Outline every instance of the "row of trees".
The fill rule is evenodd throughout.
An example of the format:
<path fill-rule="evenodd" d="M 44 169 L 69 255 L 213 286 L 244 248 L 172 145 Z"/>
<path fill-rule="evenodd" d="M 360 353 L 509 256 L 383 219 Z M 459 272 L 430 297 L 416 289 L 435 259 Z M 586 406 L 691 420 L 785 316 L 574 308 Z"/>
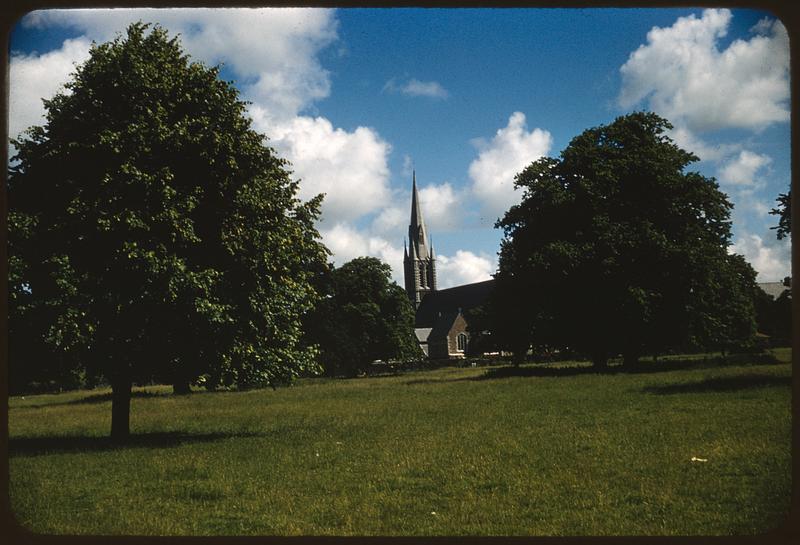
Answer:
<path fill-rule="evenodd" d="M 301 203 L 286 163 L 264 144 L 265 137 L 254 131 L 235 87 L 219 79 L 218 70 L 190 60 L 162 28 L 136 23 L 113 42 L 93 46 L 88 60 L 77 68 L 65 91 L 45 102 L 46 124 L 29 129 L 15 144 L 17 152 L 9 169 L 9 350 L 12 384 L 35 378 L 69 382 L 107 380 L 113 391 L 111 435 L 127 437 L 132 383 L 156 380 L 174 384 L 176 392 L 188 392 L 189 383 L 202 375 L 209 386 L 249 387 L 287 384 L 299 375 L 320 373 L 320 344 L 333 372 L 355 372 L 376 357 L 408 356 L 413 340 L 413 312 L 401 289 L 389 282 L 388 269 L 375 260 L 361 260 L 333 271 L 315 226 L 322 196 Z M 387 338 L 377 338 L 387 322 L 397 323 Z M 367 321 L 371 326 L 359 336 L 354 324 Z"/>
<path fill-rule="evenodd" d="M 665 133 L 672 125 L 655 114 L 638 112 L 617 119 L 609 125 L 590 129 L 573 139 L 558 159 L 543 158 L 526 167 L 514 180 L 523 193 L 521 203 L 512 207 L 496 225 L 504 231 L 494 297 L 477 315 L 473 328 L 490 330 L 496 346 L 512 351 L 519 363 L 531 345 L 540 349 L 567 349 L 588 355 L 597 367 L 604 367 L 611 355 L 622 354 L 625 365 L 635 365 L 642 354 L 657 354 L 672 349 L 727 349 L 752 343 L 756 331 L 755 305 L 761 294 L 755 282 L 756 273 L 741 255 L 728 253 L 731 239 L 730 202 L 714 180 L 685 169 L 698 157 L 679 148 Z M 779 238 L 789 233 L 789 214 L 783 213 L 778 233 Z M 784 195 L 784 211 L 788 210 L 789 197 Z"/>
<path fill-rule="evenodd" d="M 286 385 L 299 375 L 321 373 L 356 375 L 377 359 L 415 359 L 421 354 L 413 332 L 413 309 L 404 291 L 391 281 L 389 267 L 374 258 L 360 258 L 335 269 L 315 227 L 322 196 L 301 203 L 287 165 L 252 127 L 235 87 L 218 79 L 218 69 L 192 62 L 162 28 L 136 24 L 111 43 L 93 46 L 89 60 L 78 68 L 64 91 L 45 103 L 46 124 L 31 128 L 14 144 L 18 152 L 9 170 L 9 352 L 11 385 L 42 378 L 66 384 L 106 379 L 112 385 L 112 437 L 127 437 L 132 383 L 155 381 L 173 383 L 176 392 L 188 392 L 190 383 L 202 375 L 208 388 Z M 670 124 L 653 114 L 636 113 L 583 133 L 572 141 L 558 160 L 545 157 L 526 168 L 515 179 L 524 196 L 496 225 L 505 232 L 494 299 L 469 318 L 472 326 L 493 331 L 492 340 L 522 358 L 531 345 L 573 349 L 589 355 L 599 367 L 618 352 L 631 364 L 641 355 L 679 346 L 727 347 L 753 336 L 755 273 L 741 256 L 728 254 L 731 205 L 713 180 L 683 169 L 697 158 L 677 147 L 663 134 Z M 788 218 L 778 234 L 788 233 Z"/>

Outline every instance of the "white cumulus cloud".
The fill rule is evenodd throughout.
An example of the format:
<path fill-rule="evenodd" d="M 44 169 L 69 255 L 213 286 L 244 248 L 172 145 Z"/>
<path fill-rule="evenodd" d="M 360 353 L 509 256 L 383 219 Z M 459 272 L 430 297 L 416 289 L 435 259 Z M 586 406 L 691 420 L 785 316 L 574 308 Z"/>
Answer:
<path fill-rule="evenodd" d="M 772 162 L 770 156 L 755 153 L 748 150 L 742 150 L 739 154 L 723 165 L 719 172 L 719 178 L 721 183 L 728 185 L 743 187 L 756 187 L 764 185 L 759 176 L 760 171 Z"/>
<path fill-rule="evenodd" d="M 435 231 L 448 231 L 459 227 L 462 219 L 461 207 L 462 195 L 448 181 L 438 185 L 433 184 L 419 188 L 419 198 L 425 222 L 428 228 Z"/>
<path fill-rule="evenodd" d="M 218 9 L 189 8 L 175 9 L 135 8 L 131 9 L 110 9 L 44 10 L 33 12 L 22 19 L 21 25 L 39 28 L 66 27 L 83 32 L 87 38 L 100 42 L 107 41 L 122 33 L 129 24 L 138 21 L 158 23 L 173 33 L 179 33 L 182 46 L 195 59 L 211 64 L 225 63 L 244 82 L 241 88 L 246 98 L 257 103 L 276 120 L 285 120 L 296 115 L 315 101 L 328 96 L 330 92 L 329 74 L 319 63 L 317 56 L 321 50 L 337 40 L 337 24 L 333 10 L 298 8 Z"/>
<path fill-rule="evenodd" d="M 741 150 L 741 144 L 735 143 L 720 143 L 712 144 L 707 142 L 682 125 L 675 125 L 668 135 L 680 148 L 693 153 L 702 161 L 712 161 L 717 162 L 729 157 L 737 152 Z"/>
<path fill-rule="evenodd" d="M 405 236 L 407 226 L 408 226 L 410 215 L 408 206 L 400 206 L 399 200 L 393 198 L 392 203 L 384 207 L 374 218 L 371 225 L 371 231 L 378 234 L 395 238 Z M 404 204 L 406 199 L 401 199 Z"/>
<path fill-rule="evenodd" d="M 42 54 L 11 54 L 9 65 L 9 134 L 13 139 L 29 127 L 44 124 L 44 108 L 42 98 L 51 98 L 58 92 L 63 90 L 63 84 L 67 82 L 76 65 L 82 63 L 88 58 L 91 41 L 83 37 L 64 41 L 61 48 Z"/>
<path fill-rule="evenodd" d="M 439 289 L 487 280 L 491 279 L 496 270 L 495 260 L 485 255 L 477 255 L 469 251 L 459 250 L 453 256 L 437 255 L 437 277 Z"/>
<path fill-rule="evenodd" d="M 750 30 L 755 34 L 748 40 L 737 39 L 722 51 L 717 42 L 727 34 L 732 16 L 728 9 L 705 9 L 700 19 L 692 15 L 680 18 L 669 28 L 654 27 L 647 35 L 647 43 L 640 46 L 620 69 L 623 83 L 618 100 L 621 107 L 629 108 L 646 100 L 649 108 L 675 122 L 685 123 L 690 130 L 700 131 L 732 127 L 759 129 L 775 122 L 784 122 L 789 120 L 789 41 L 785 27 L 777 20 L 764 20 Z"/>
<path fill-rule="evenodd" d="M 479 199 L 485 214 L 484 220 L 491 223 L 503 215 L 510 206 L 517 203 L 522 195 L 515 189 L 513 183 L 515 175 L 532 162 L 548 154 L 552 145 L 552 137 L 548 131 L 537 128 L 529 132 L 527 128 L 525 114 L 515 111 L 510 117 L 507 126 L 498 130 L 490 142 L 480 139 L 473 141 L 479 151 L 479 156 L 469 165 L 469 175 L 472 181 L 471 192 Z"/>
<path fill-rule="evenodd" d="M 440 184 L 421 185 L 418 180 L 418 190 L 423 219 L 428 229 L 432 234 L 444 232 L 451 232 L 462 227 L 464 220 L 464 206 L 467 195 L 447 181 Z M 411 196 L 411 191 L 393 191 L 391 196 L 373 220 L 371 227 L 374 232 L 389 236 L 396 236 L 401 232 L 404 236 L 410 220 Z"/>
<path fill-rule="evenodd" d="M 260 118 L 254 110 L 255 127 L 270 135 L 272 144 L 280 154 L 291 162 L 295 177 L 300 178 L 300 198 L 308 199 L 320 193 L 325 193 L 322 209 L 323 220 L 327 222 L 349 221 L 382 208 L 390 198 L 388 182 L 389 170 L 387 162 L 391 147 L 372 128 L 358 127 L 352 133 L 333 126 L 327 118 L 299 116 L 285 123 L 271 125 Z"/>
<path fill-rule="evenodd" d="M 765 282 L 780 281 L 785 277 L 791 275 L 791 269 L 790 244 L 778 242 L 773 246 L 766 245 L 763 238 L 755 234 L 742 233 L 729 248 L 729 252 L 743 255 L 758 273 L 757 282 Z"/>
<path fill-rule="evenodd" d="M 403 251 L 401 247 L 392 244 L 384 238 L 361 232 L 348 223 L 341 222 L 328 229 L 321 230 L 322 242 L 333 252 L 333 262 L 337 267 L 357 257 L 368 256 L 379 258 L 383 262 L 391 266 L 393 280 L 403 286 Z"/>

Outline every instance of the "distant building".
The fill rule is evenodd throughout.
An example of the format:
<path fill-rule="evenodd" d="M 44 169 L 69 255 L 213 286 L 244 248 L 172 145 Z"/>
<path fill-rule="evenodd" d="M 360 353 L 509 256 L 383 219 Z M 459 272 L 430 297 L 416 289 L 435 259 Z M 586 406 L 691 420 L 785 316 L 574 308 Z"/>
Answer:
<path fill-rule="evenodd" d="M 759 283 L 758 285 L 766 294 L 771 296 L 775 299 L 777 299 L 782 295 L 784 291 L 791 289 L 791 278 L 787 277 L 781 282 L 773 282 Z"/>
<path fill-rule="evenodd" d="M 404 252 L 404 269 L 405 289 L 416 311 L 415 318 L 415 332 L 421 348 L 430 359 L 460 358 L 466 355 L 469 345 L 469 336 L 465 312 L 480 305 L 486 300 L 494 285 L 494 280 L 464 285 L 443 290 L 437 290 L 437 281 L 435 253 L 428 236 L 419 202 L 415 173 L 412 174 L 412 194 L 411 217 L 408 232 L 408 242 Z"/>

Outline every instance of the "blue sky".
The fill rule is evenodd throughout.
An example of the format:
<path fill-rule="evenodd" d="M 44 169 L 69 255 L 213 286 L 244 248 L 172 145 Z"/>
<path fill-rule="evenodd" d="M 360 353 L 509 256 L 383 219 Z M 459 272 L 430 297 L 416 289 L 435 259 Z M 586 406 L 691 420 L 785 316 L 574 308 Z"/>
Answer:
<path fill-rule="evenodd" d="M 671 137 L 703 160 L 692 167 L 716 179 L 735 205 L 733 251 L 744 254 L 759 273 L 759 281 L 775 281 L 790 273 L 790 242 L 774 239 L 775 216 L 767 214 L 778 194 L 787 190 L 790 182 L 789 71 L 787 31 L 770 13 L 747 10 L 655 9 L 394 9 L 118 10 L 57 10 L 33 12 L 19 21 L 10 38 L 10 134 L 42 121 L 41 97 L 53 96 L 76 64 L 86 59 L 91 41 L 106 42 L 135 20 L 158 23 L 181 36 L 184 47 L 193 58 L 209 64 L 223 63 L 222 77 L 233 81 L 248 101 L 255 127 L 270 138 L 270 144 L 292 163 L 303 197 L 326 192 L 320 230 L 338 265 L 358 255 L 375 255 L 393 266 L 395 280 L 402 282 L 402 247 L 409 218 L 411 169 L 416 169 L 423 210 L 439 259 L 440 286 L 446 287 L 488 278 L 497 267 L 496 254 L 501 236 L 492 224 L 520 195 L 511 188 L 514 174 L 543 155 L 556 156 L 579 132 L 634 110 L 653 110 L 676 125 Z"/>

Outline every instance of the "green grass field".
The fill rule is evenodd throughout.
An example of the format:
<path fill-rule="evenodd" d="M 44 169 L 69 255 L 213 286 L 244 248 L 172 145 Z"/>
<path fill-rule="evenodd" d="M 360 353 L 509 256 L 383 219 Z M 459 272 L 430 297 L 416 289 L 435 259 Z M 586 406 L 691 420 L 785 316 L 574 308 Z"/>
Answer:
<path fill-rule="evenodd" d="M 788 514 L 791 490 L 791 367 L 789 350 L 778 351 L 779 363 L 650 364 L 644 372 L 597 374 L 575 365 L 527 366 L 512 374 L 505 368 L 448 368 L 391 376 L 345 380 L 312 379 L 284 389 L 171 396 L 167 387 L 139 388 L 131 404 L 132 444 L 120 448 L 109 443 L 110 405 L 108 389 L 10 398 L 10 497 L 12 509 L 21 524 L 34 532 L 50 534 L 279 535 L 690 535 L 763 533 L 783 524 Z"/>

